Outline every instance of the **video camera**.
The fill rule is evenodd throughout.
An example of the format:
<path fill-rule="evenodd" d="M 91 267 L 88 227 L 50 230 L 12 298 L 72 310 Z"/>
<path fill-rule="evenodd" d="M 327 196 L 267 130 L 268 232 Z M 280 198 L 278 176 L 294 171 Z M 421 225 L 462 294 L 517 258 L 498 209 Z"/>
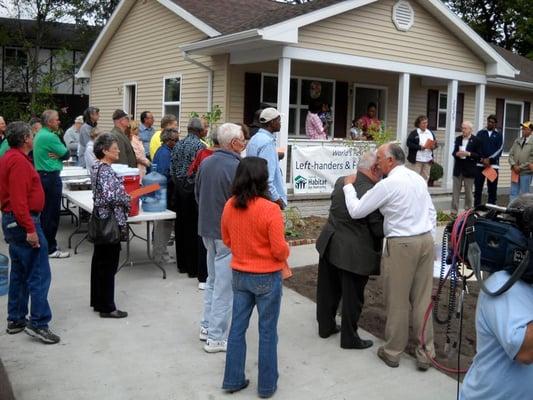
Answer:
<path fill-rule="evenodd" d="M 512 207 L 508 208 L 487 204 L 461 215 L 454 221 L 447 226 L 446 231 L 451 237 L 451 243 L 455 245 L 454 254 L 469 268 L 473 270 L 479 283 L 484 291 L 491 296 L 496 296 L 505 292 L 519 279 L 533 284 L 533 259 L 530 255 L 533 245 L 533 207 Z M 502 270 L 506 271 L 512 276 L 497 292 L 491 292 L 484 286 L 480 271 L 493 273 Z"/>

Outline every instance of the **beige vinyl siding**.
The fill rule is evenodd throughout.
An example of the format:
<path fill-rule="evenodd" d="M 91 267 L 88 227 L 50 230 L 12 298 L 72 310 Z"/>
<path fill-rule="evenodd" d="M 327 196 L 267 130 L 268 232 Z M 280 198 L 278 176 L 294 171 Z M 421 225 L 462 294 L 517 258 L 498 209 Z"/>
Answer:
<path fill-rule="evenodd" d="M 207 71 L 183 59 L 178 46 L 207 38 L 204 34 L 166 8 L 155 1 L 145 1 L 139 0 L 132 8 L 94 66 L 91 77 L 91 104 L 100 108 L 100 126 L 106 130 L 112 127 L 111 113 L 117 108 L 123 108 L 123 85 L 127 82 L 135 82 L 137 86 L 137 94 L 136 119 L 144 109 L 153 112 L 156 120 L 155 124 L 158 128 L 162 116 L 164 81 L 164 76 L 181 76 L 181 91 L 180 126 L 182 133 L 186 132 L 186 124 L 191 112 L 205 113 L 207 109 L 208 75 Z M 213 103 L 221 106 L 224 115 L 226 108 L 226 76 L 228 60 L 226 55 L 212 57 L 194 57 L 194 59 L 205 64 L 214 70 Z"/>
<path fill-rule="evenodd" d="M 382 72 L 320 64 L 300 62 L 293 61 L 291 65 L 291 76 L 306 77 L 321 79 L 331 79 L 337 81 L 348 82 L 349 87 L 348 110 L 346 131 L 347 135 L 353 115 L 353 93 L 354 83 L 363 86 L 368 85 L 385 87 L 387 91 L 387 110 L 386 127 L 396 130 L 398 85 L 398 74 Z M 256 63 L 258 64 L 236 65 L 231 65 L 229 71 L 229 109 L 228 116 L 230 121 L 242 121 L 244 106 L 244 87 L 245 73 L 266 73 L 277 74 L 277 62 Z M 257 93 L 258 99 L 261 93 Z"/>
<path fill-rule="evenodd" d="M 415 0 L 410 0 L 415 12 L 415 21 L 413 26 L 408 32 L 403 32 L 396 29 L 392 21 L 392 12 L 393 0 L 381 0 L 381 1 L 323 20 L 299 29 L 299 47 L 362 56 L 387 60 L 467 72 L 485 74 L 485 64 L 438 20 L 430 14 Z"/>

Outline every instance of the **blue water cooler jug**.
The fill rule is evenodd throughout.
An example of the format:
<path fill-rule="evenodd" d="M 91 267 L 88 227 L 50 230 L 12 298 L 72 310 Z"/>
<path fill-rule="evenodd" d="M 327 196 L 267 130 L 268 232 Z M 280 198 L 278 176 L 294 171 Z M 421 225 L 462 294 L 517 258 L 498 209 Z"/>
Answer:
<path fill-rule="evenodd" d="M 6 255 L 0 254 L 0 296 L 6 295 L 8 293 L 9 283 L 9 259 Z"/>
<path fill-rule="evenodd" d="M 167 178 L 163 175 L 157 172 L 156 171 L 157 165 L 152 163 L 152 170 L 149 174 L 145 175 L 142 181 L 143 186 L 147 186 L 156 183 L 160 185 L 160 189 L 155 192 L 150 193 L 142 197 L 142 207 L 143 211 L 150 212 L 159 212 L 167 210 Z"/>

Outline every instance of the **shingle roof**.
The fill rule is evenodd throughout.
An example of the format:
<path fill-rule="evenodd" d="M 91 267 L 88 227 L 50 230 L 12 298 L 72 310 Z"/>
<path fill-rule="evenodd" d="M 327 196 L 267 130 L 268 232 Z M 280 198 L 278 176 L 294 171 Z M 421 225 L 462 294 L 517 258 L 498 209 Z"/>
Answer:
<path fill-rule="evenodd" d="M 176 4 L 183 8 L 204 22 L 224 35 L 244 31 L 251 29 L 258 29 L 291 19 L 298 16 L 344 1 L 345 0 L 314 0 L 307 3 L 296 5 L 278 2 L 271 0 L 219 0 L 215 1 L 209 0 L 171 0 Z"/>
<path fill-rule="evenodd" d="M 520 81 L 533 83 L 533 61 L 525 57 L 516 54 L 510 51 L 496 45 L 492 44 L 490 45 L 508 62 L 513 65 L 516 69 L 520 70 L 520 74 L 515 77 L 515 81 Z"/>

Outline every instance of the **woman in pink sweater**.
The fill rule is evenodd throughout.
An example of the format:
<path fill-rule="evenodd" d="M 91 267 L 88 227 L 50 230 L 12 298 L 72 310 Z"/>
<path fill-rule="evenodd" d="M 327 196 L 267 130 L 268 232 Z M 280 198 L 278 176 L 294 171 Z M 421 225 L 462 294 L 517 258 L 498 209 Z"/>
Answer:
<path fill-rule="evenodd" d="M 233 307 L 231 328 L 228 339 L 223 389 L 232 393 L 248 387 L 249 381 L 245 376 L 246 344 L 246 333 L 254 306 L 257 306 L 259 320 L 258 395 L 262 398 L 270 398 L 277 389 L 278 372 L 277 361 L 277 325 L 280 309 L 282 290 L 282 270 L 287 269 L 287 259 L 289 255 L 289 248 L 285 240 L 283 219 L 279 206 L 268 199 L 268 174 L 267 163 L 264 159 L 256 157 L 247 157 L 242 160 L 237 170 L 233 186 L 233 195 L 226 204 L 222 216 L 221 226 L 223 242 L 232 250 L 233 288 Z"/>

